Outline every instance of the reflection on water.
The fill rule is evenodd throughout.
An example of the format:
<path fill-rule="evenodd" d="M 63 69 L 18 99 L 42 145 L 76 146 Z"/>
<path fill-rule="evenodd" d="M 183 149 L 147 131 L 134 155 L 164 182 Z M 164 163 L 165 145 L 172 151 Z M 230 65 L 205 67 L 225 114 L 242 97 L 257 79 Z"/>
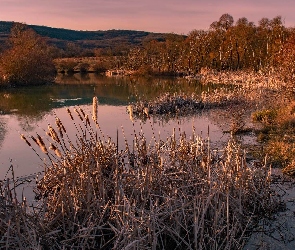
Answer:
<path fill-rule="evenodd" d="M 0 116 L 0 150 L 1 150 L 3 142 L 7 128 L 6 130 L 6 123 L 4 118 Z"/>
<path fill-rule="evenodd" d="M 0 110 L 9 113 L 13 112 L 22 115 L 41 118 L 44 114 L 55 108 L 65 106 L 82 105 L 90 103 L 94 95 L 98 96 L 100 103 L 117 106 L 120 105 L 126 105 L 130 102 L 140 98 L 151 99 L 165 92 L 175 93 L 176 92 L 195 93 L 199 94 L 208 88 L 195 81 L 190 82 L 184 79 L 166 78 L 135 79 L 127 77 L 114 78 L 104 77 L 93 74 L 89 74 L 85 76 L 79 74 L 70 76 L 66 75 L 57 77 L 57 84 L 42 86 L 38 86 L 18 88 L 0 89 Z"/>
<path fill-rule="evenodd" d="M 156 116 L 144 121 L 136 120 L 133 125 L 126 110 L 126 106 L 139 98 L 148 100 L 167 92 L 173 93 L 178 92 L 199 94 L 208 88 L 195 81 L 188 81 L 184 79 L 158 78 L 140 79 L 128 78 L 107 78 L 93 74 L 85 75 L 72 75 L 74 76 L 60 75 L 56 78 L 57 84 L 42 86 L 0 89 L 0 125 L 0 179 L 2 179 L 10 165 L 10 159 L 15 167 L 15 175 L 21 176 L 37 172 L 42 170 L 42 162 L 38 157 L 20 138 L 20 133 L 27 136 L 39 134 L 44 136 L 48 123 L 53 124 L 57 115 L 67 126 L 72 126 L 72 132 L 75 136 L 74 127 L 66 112 L 65 107 L 81 106 L 87 113 L 91 114 L 92 109 L 91 105 L 93 96 L 97 96 L 99 101 L 98 114 L 99 123 L 104 134 L 115 139 L 118 128 L 120 138 L 123 139 L 122 127 L 131 144 L 134 133 L 143 132 L 149 141 L 152 137 L 152 131 L 160 138 L 165 140 L 175 127 L 179 131 L 186 131 L 188 136 L 192 131 L 192 127 L 196 127 L 196 133 L 200 134 L 207 130 L 208 124 L 210 128 L 210 138 L 216 141 L 222 137 L 221 129 L 211 123 L 205 115 L 197 114 L 189 117 L 162 119 Z"/>

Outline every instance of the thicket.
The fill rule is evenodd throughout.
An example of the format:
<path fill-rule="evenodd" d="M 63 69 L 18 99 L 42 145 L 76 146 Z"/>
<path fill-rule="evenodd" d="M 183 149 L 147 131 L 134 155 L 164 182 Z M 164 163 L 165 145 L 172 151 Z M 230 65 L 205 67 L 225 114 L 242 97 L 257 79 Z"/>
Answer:
<path fill-rule="evenodd" d="M 193 76 L 200 73 L 201 69 L 207 68 L 219 71 L 227 71 L 248 70 L 257 72 L 261 71 L 271 73 L 277 72 L 287 80 L 293 79 L 294 71 L 295 45 L 295 29 L 285 27 L 281 16 L 274 17 L 273 19 L 263 18 L 256 25 L 244 17 L 240 18 L 235 22 L 232 16 L 228 14 L 223 14 L 218 21 L 213 22 L 208 30 L 193 30 L 187 36 L 183 36 L 176 34 L 166 34 L 164 39 L 154 39 L 143 41 L 144 43 L 127 47 L 123 44 L 115 46 L 111 48 L 96 48 L 88 55 L 93 55 L 97 58 L 112 61 L 114 55 L 118 55 L 116 64 L 108 63 L 109 67 L 106 69 L 119 69 L 143 75 L 149 74 L 160 75 L 186 75 Z M 61 55 L 64 57 L 67 55 L 75 56 L 83 54 L 83 49 L 69 45 Z"/>

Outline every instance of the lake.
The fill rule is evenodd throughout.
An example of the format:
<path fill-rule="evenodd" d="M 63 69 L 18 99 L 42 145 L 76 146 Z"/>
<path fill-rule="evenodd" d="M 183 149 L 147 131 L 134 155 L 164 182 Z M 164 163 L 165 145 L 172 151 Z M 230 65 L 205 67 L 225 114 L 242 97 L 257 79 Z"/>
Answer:
<path fill-rule="evenodd" d="M 174 128 L 178 133 L 184 131 L 190 136 L 194 127 L 197 134 L 207 137 L 208 125 L 210 129 L 210 138 L 213 143 L 225 142 L 229 136 L 223 134 L 219 126 L 205 113 L 201 112 L 185 117 L 153 117 L 145 120 L 135 119 L 133 124 L 127 111 L 127 106 L 139 99 L 149 100 L 168 92 L 172 94 L 177 93 L 198 94 L 215 86 L 209 85 L 205 86 L 194 80 L 188 80 L 180 78 L 153 78 L 105 77 L 93 74 L 83 75 L 77 74 L 71 76 L 65 75 L 57 75 L 56 84 L 51 85 L 13 88 L 0 89 L 0 180 L 7 178 L 7 171 L 13 164 L 15 176 L 20 177 L 43 171 L 43 162 L 37 155 L 19 136 L 23 134 L 28 137 L 37 133 L 44 137 L 49 123 L 55 126 L 55 118 L 59 116 L 70 134 L 74 137 L 76 132 L 75 128 L 65 108 L 73 109 L 78 106 L 92 117 L 92 98 L 97 95 L 99 101 L 98 112 L 98 122 L 104 134 L 111 137 L 115 142 L 118 130 L 120 148 L 124 147 L 123 131 L 130 145 L 135 133 L 143 133 L 148 140 L 152 140 L 153 131 L 157 138 L 164 139 L 171 134 Z M 37 150 L 43 160 L 42 153 Z"/>

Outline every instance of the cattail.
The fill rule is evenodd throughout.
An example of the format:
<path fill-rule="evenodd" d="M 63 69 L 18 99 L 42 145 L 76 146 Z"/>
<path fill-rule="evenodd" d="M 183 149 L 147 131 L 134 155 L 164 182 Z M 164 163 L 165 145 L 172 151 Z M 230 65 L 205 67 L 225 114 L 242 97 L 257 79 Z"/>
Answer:
<path fill-rule="evenodd" d="M 45 146 L 45 144 L 42 138 L 38 133 L 37 135 L 38 139 L 36 140 L 38 145 L 41 146 Z"/>
<path fill-rule="evenodd" d="M 83 121 L 83 118 L 77 109 L 75 108 L 74 110 L 77 114 L 81 121 Z"/>
<path fill-rule="evenodd" d="M 59 118 L 56 118 L 56 124 L 59 129 L 59 130 L 63 130 L 64 133 L 66 133 L 66 130 L 61 121 Z"/>
<path fill-rule="evenodd" d="M 69 108 L 66 109 L 68 113 L 70 116 L 71 120 L 75 120 L 74 119 Z"/>
<path fill-rule="evenodd" d="M 57 127 L 60 132 L 62 128 L 60 119 L 58 118 L 57 117 L 55 122 Z"/>
<path fill-rule="evenodd" d="M 79 108 L 80 111 L 83 117 L 87 116 L 86 115 L 82 108 Z"/>
<path fill-rule="evenodd" d="M 60 151 L 57 147 L 54 151 L 57 157 L 61 158 L 62 156 Z"/>
<path fill-rule="evenodd" d="M 33 139 L 44 153 L 47 154 L 48 152 L 44 142 L 40 135 L 37 134 L 38 139 L 35 140 Z"/>
<path fill-rule="evenodd" d="M 48 154 L 48 153 L 47 149 L 45 145 L 40 145 L 40 147 L 43 153 Z"/>
<path fill-rule="evenodd" d="M 147 107 L 145 107 L 143 112 L 144 112 L 145 115 L 149 118 L 150 118 L 149 113 L 149 108 Z"/>
<path fill-rule="evenodd" d="M 21 135 L 21 139 L 23 139 L 27 144 L 27 145 L 31 147 L 31 144 L 30 143 L 22 133 Z"/>
<path fill-rule="evenodd" d="M 129 114 L 132 113 L 133 113 L 133 106 L 132 105 L 128 105 L 127 109 Z"/>
<path fill-rule="evenodd" d="M 90 122 L 89 117 L 90 116 L 86 115 L 85 116 L 86 125 L 89 125 L 90 127 Z"/>
<path fill-rule="evenodd" d="M 93 120 L 96 121 L 97 121 L 98 106 L 98 99 L 95 95 L 95 97 L 93 97 Z"/>
<path fill-rule="evenodd" d="M 55 151 L 57 149 L 54 144 L 51 143 L 49 149 Z"/>
<path fill-rule="evenodd" d="M 38 141 L 37 143 L 37 139 L 32 136 L 31 135 L 31 139 L 39 146 Z"/>
<path fill-rule="evenodd" d="M 55 141 L 59 143 L 60 143 L 60 140 L 56 132 L 52 127 L 51 125 L 48 126 L 49 132 L 50 133 L 48 133 L 51 138 Z"/>
<path fill-rule="evenodd" d="M 134 121 L 133 112 L 133 106 L 131 105 L 130 104 L 127 108 L 129 115 L 131 121 L 133 122 Z"/>

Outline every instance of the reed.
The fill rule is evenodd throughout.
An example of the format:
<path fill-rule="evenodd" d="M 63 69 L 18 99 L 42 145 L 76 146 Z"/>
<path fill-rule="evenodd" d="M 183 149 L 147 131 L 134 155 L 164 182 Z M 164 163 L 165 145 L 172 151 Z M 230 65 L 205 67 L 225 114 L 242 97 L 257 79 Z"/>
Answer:
<path fill-rule="evenodd" d="M 36 216 L 28 217 L 29 212 L 22 212 L 26 218 L 19 224 L 33 223 L 33 228 L 25 228 L 27 234 L 33 231 L 29 242 L 22 238 L 13 238 L 8 235 L 12 226 L 16 227 L 19 222 L 8 222 L 6 218 L 12 218 L 13 212 L 7 212 L 7 184 L 1 183 L 1 196 L 5 200 L 1 204 L 1 247 L 17 248 L 22 240 L 28 248 L 73 249 L 241 249 L 257 220 L 274 212 L 279 204 L 271 189 L 270 167 L 264 162 L 259 167 L 246 162 L 245 154 L 233 138 L 223 150 L 218 151 L 210 149 L 209 138 L 204 139 L 194 133 L 189 137 L 184 133 L 177 133 L 177 129 L 165 140 L 157 140 L 154 135 L 152 143 L 147 144 L 147 140 L 142 133 L 136 133 L 131 146 L 125 138 L 125 146 L 121 151 L 113 139 L 103 135 L 98 123 L 99 119 L 89 120 L 79 118 L 84 111 L 74 113 L 68 112 L 77 131 L 76 138 L 69 139 L 64 128 L 62 139 L 51 125 L 45 139 L 37 137 L 44 147 L 48 148 L 46 155 L 51 159 L 46 165 L 46 172 L 42 178 L 38 179 L 35 192 L 42 201 Z M 35 145 L 35 151 L 43 149 L 38 145 L 25 142 L 31 147 Z M 57 118 L 57 131 L 61 126 L 61 120 Z M 21 208 L 19 204 L 10 208 L 17 209 Z M 59 156 L 55 153 L 59 149 Z"/>
<path fill-rule="evenodd" d="M 11 173 L 12 177 L 5 180 L 0 181 L 0 249 L 41 249 L 39 240 L 44 231 L 42 229 L 41 224 L 42 220 L 39 216 L 39 212 L 32 211 L 28 212 L 28 205 L 24 196 L 19 202 L 18 197 L 16 191 L 17 186 L 17 182 L 14 176 L 14 170 L 12 164 L 9 169 Z"/>

